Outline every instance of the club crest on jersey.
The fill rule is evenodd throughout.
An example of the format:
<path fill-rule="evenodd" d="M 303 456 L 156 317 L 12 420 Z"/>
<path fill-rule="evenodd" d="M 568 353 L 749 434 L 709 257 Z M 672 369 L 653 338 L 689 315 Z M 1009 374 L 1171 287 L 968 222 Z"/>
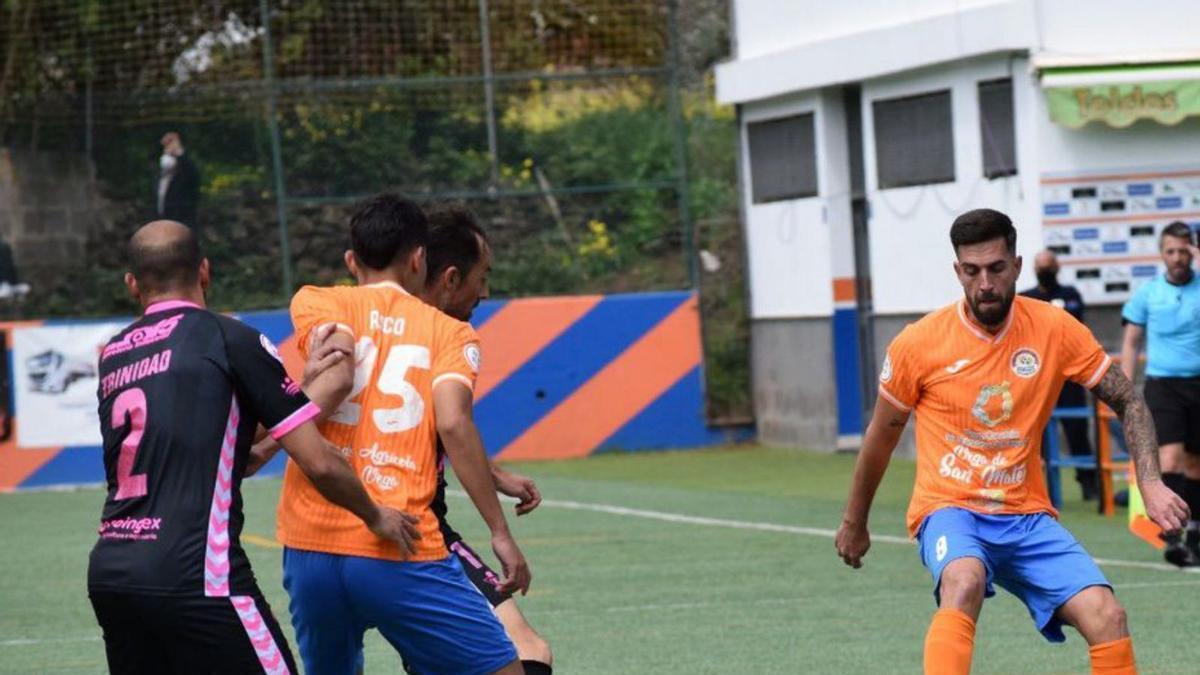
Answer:
<path fill-rule="evenodd" d="M 974 504 L 983 509 L 990 512 L 997 512 L 1005 505 L 1006 499 L 1006 494 L 1004 489 L 981 489 L 977 491 L 978 497 L 972 500 Z"/>
<path fill-rule="evenodd" d="M 263 348 L 272 356 L 282 364 L 283 360 L 276 346 L 264 335 L 260 333 L 260 342 Z"/>
<path fill-rule="evenodd" d="M 481 352 L 479 346 L 473 343 L 467 345 L 464 349 L 464 356 L 467 362 L 474 372 L 478 374 L 481 363 Z"/>
<path fill-rule="evenodd" d="M 1040 369 L 1040 358 L 1037 352 L 1031 348 L 1023 347 L 1014 352 L 1010 361 L 1010 366 L 1013 373 L 1022 378 L 1030 378 L 1037 374 Z"/>
<path fill-rule="evenodd" d="M 887 383 L 892 379 L 892 363 L 890 359 L 890 355 L 886 355 L 880 374 L 880 382 Z"/>
<path fill-rule="evenodd" d="M 1013 414 L 1014 401 L 1007 381 L 997 385 L 986 385 L 982 387 L 979 395 L 972 409 L 973 416 L 980 422 L 989 428 L 993 428 L 1009 420 Z M 1000 414 L 994 418 L 988 408 L 990 401 L 997 396 L 1001 397 Z"/>

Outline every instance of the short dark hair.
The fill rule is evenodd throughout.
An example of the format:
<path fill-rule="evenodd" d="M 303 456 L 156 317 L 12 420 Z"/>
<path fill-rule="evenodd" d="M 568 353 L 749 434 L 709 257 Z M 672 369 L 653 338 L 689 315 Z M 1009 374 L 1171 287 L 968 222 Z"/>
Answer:
<path fill-rule="evenodd" d="M 955 219 L 950 230 L 950 239 L 956 253 L 961 246 L 981 243 L 1000 238 L 1004 239 L 1009 254 L 1015 254 L 1017 233 L 1010 218 L 1003 213 L 992 209 L 983 208 L 972 210 L 962 214 Z"/>
<path fill-rule="evenodd" d="M 1160 235 L 1160 246 L 1162 240 L 1169 236 L 1187 240 L 1190 244 L 1194 243 L 1193 230 L 1189 225 L 1181 221 L 1174 221 L 1165 226 Z"/>
<path fill-rule="evenodd" d="M 381 193 L 360 204 L 350 219 L 350 233 L 351 247 L 358 260 L 367 267 L 376 270 L 386 269 L 399 257 L 407 254 L 419 247 L 427 245 L 429 236 L 428 222 L 424 211 L 413 201 L 394 193 Z"/>
<path fill-rule="evenodd" d="M 474 267 L 483 254 L 482 243 L 488 241 L 486 234 L 473 213 L 463 205 L 454 203 L 445 203 L 431 207 L 428 214 L 430 229 L 429 241 L 426 254 L 428 277 L 430 281 L 450 267 L 457 267 L 464 276 Z"/>
<path fill-rule="evenodd" d="M 190 228 L 183 228 L 180 234 L 163 243 L 147 242 L 143 238 L 135 236 L 130 239 L 127 249 L 128 266 L 143 293 L 151 295 L 194 286 L 199 281 L 199 268 L 203 258 L 195 232 Z"/>

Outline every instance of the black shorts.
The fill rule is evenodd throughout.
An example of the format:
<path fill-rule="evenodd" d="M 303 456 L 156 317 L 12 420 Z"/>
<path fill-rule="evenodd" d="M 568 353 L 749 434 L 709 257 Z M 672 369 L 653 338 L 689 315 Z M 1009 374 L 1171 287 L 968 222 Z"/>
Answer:
<path fill-rule="evenodd" d="M 1159 445 L 1182 443 L 1189 454 L 1200 454 L 1200 378 L 1165 378 L 1151 377 L 1146 380 L 1144 395 L 1153 417 L 1157 433 Z"/>
<path fill-rule="evenodd" d="M 104 638 L 109 672 L 114 675 L 199 674 L 227 675 L 299 673 L 289 646 L 265 599 L 260 595 L 224 597 L 179 597 L 144 595 L 131 592 L 91 590 L 89 595 Z"/>
<path fill-rule="evenodd" d="M 500 590 L 501 579 L 500 575 L 493 571 L 487 564 L 462 538 L 459 534 L 443 522 L 442 527 L 442 532 L 446 547 L 457 558 L 470 581 L 488 601 L 493 608 L 512 598 L 512 594 Z"/>

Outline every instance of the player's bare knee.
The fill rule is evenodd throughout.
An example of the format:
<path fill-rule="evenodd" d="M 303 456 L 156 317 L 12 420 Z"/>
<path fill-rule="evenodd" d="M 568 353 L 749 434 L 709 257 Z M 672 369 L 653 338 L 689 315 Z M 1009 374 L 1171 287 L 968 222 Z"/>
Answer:
<path fill-rule="evenodd" d="M 1187 456 L 1184 452 L 1182 444 L 1171 443 L 1166 445 L 1160 446 L 1159 450 L 1160 468 L 1163 473 L 1179 473 L 1183 472 L 1186 465 Z"/>
<path fill-rule="evenodd" d="M 510 599 L 496 607 L 496 613 L 518 653 L 519 657 L 522 661 L 537 661 L 552 666 L 552 653 L 548 642 L 532 627 L 521 613 L 514 600 Z"/>
<path fill-rule="evenodd" d="M 1119 639 L 1124 636 L 1128 635 L 1127 613 L 1121 604 L 1113 595 L 1109 594 L 1106 600 L 1102 604 L 1098 612 L 1098 617 L 1104 628 L 1105 633 L 1112 639 Z"/>
<path fill-rule="evenodd" d="M 537 661 L 552 666 L 552 653 L 548 642 L 527 623 L 522 621 L 518 626 L 506 626 L 509 635 L 522 661 Z"/>
<path fill-rule="evenodd" d="M 1086 589 L 1072 599 L 1063 610 L 1063 619 L 1076 627 L 1089 644 L 1095 645 L 1120 639 L 1129 635 L 1126 612 L 1121 604 L 1107 587 L 1095 586 Z"/>
<path fill-rule="evenodd" d="M 1200 480 L 1200 455 L 1189 453 L 1184 453 L 1182 461 L 1183 469 L 1182 471 L 1188 479 L 1195 480 Z"/>
<path fill-rule="evenodd" d="M 520 640 L 514 639 L 514 644 L 517 650 L 519 657 L 522 661 L 536 661 L 551 666 L 553 665 L 553 658 L 549 643 L 535 632 L 531 632 Z"/>
<path fill-rule="evenodd" d="M 939 593 L 942 607 L 962 609 L 971 613 L 977 612 L 983 600 L 987 581 L 986 572 L 981 562 L 972 558 L 964 558 L 953 562 L 945 568 L 940 578 Z"/>

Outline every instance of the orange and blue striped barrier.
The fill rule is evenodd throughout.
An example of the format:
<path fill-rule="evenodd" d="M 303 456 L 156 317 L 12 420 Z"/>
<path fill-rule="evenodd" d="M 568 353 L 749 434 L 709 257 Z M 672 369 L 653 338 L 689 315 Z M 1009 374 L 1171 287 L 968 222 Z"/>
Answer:
<path fill-rule="evenodd" d="M 481 338 L 484 356 L 476 392 L 476 420 L 490 454 L 500 460 L 567 459 L 609 450 L 633 451 L 695 447 L 748 439 L 753 431 L 748 427 L 714 429 L 706 423 L 698 301 L 691 291 L 597 296 L 577 296 L 488 301 L 478 307 L 472 320 Z M 31 448 L 17 447 L 17 433 L 0 445 L 0 490 L 101 483 L 105 479 L 99 446 Z M 237 316 L 278 344 L 289 370 L 296 374 L 303 369 L 287 311 L 248 312 Z M 5 331 L 39 325 L 65 325 L 68 321 L 0 325 Z M 262 472 L 268 476 L 282 471 L 283 459 L 279 457 Z M 95 382 L 85 379 L 74 385 L 94 388 Z M 23 383 L 14 381 L 11 391 L 17 396 Z M 25 423 L 54 424 L 54 420 L 41 419 Z M 19 405 L 13 426 L 22 424 Z"/>

